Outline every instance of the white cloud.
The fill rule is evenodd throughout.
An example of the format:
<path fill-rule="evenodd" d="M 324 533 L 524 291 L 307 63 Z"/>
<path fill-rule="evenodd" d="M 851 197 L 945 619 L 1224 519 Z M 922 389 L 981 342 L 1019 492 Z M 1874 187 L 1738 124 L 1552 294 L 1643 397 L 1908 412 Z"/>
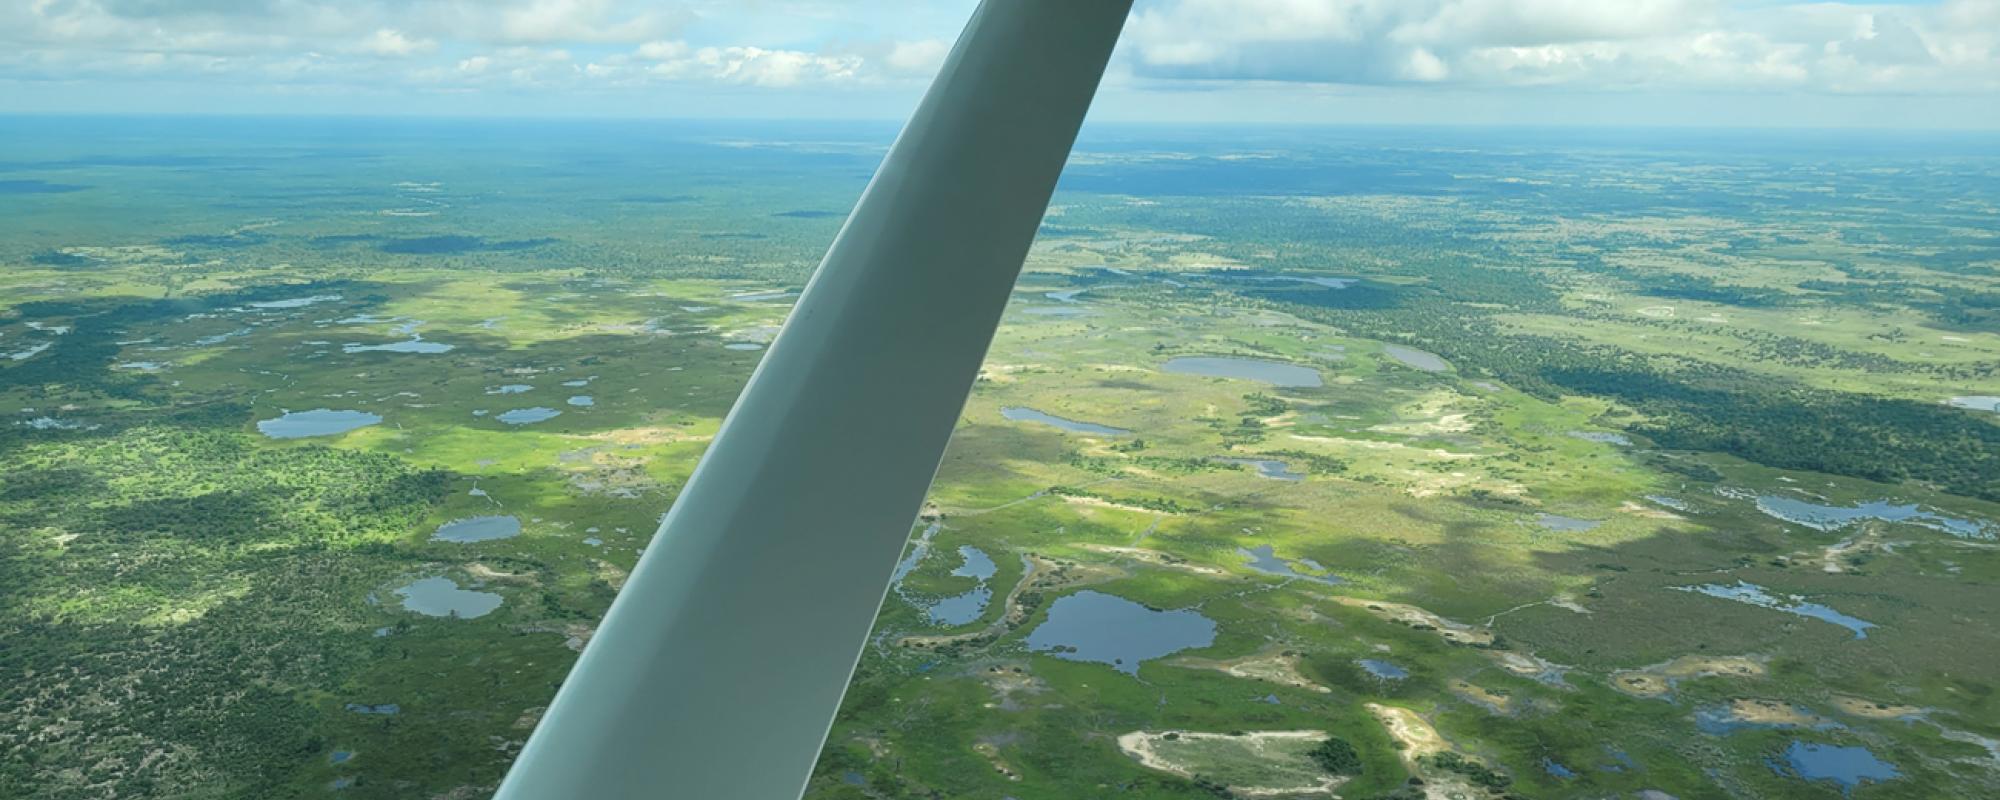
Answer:
<path fill-rule="evenodd" d="M 360 45 L 360 50 L 377 55 L 396 57 L 404 57 L 426 53 L 436 49 L 437 43 L 430 39 L 411 39 L 395 29 L 382 28 L 367 37 Z"/>
<path fill-rule="evenodd" d="M 1236 80 L 1377 84 L 1445 82 L 1470 86 L 1555 85 L 1589 89 L 1642 87 L 1655 88 L 1840 92 L 1989 92 L 2000 87 L 2000 0 L 1957 0 L 1938 6 L 1863 6 L 1834 3 L 1747 6 L 1712 0 L 1158 0 L 1136 14 L 1129 31 L 1130 73 L 1162 82 Z"/>
<path fill-rule="evenodd" d="M 40 82 L 87 95 L 94 81 L 236 85 L 246 93 L 328 90 L 413 96 L 507 88 L 548 90 L 550 97 L 592 97 L 613 113 L 629 106 L 615 97 L 718 87 L 755 87 L 770 96 L 909 96 L 940 66 L 972 0 L 242 0 L 0 0 L 0 85 Z M 1219 88 L 1202 107 L 1253 94 L 1269 108 L 1286 91 L 1305 105 L 1366 90 L 1437 97 L 1529 87 L 1587 98 L 1611 93 L 1731 92 L 1793 97 L 1972 96 L 1965 105 L 1989 103 L 2000 90 L 2000 0 L 1873 4 L 1771 0 L 1140 0 L 1114 67 L 1111 94 L 1168 92 Z"/>

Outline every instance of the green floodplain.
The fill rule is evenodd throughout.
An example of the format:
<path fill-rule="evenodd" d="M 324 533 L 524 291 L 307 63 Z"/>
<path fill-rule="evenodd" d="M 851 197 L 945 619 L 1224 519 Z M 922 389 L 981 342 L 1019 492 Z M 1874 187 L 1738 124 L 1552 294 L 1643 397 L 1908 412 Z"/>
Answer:
<path fill-rule="evenodd" d="M 809 798 L 1940 798 L 2000 794 L 2000 172 L 1989 142 L 1948 137 L 1790 133 L 1094 128 L 1081 141 L 963 417 L 808 791 Z M 889 126 L 0 118 L 0 798 L 474 798 L 493 790 L 694 466 L 895 131 Z"/>

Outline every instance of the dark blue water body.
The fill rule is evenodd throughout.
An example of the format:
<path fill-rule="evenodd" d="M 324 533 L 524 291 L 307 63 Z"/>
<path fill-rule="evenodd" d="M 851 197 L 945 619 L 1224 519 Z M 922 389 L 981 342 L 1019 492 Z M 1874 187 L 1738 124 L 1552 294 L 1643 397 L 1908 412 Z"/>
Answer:
<path fill-rule="evenodd" d="M 1087 590 L 1057 599 L 1050 607 L 1047 620 L 1032 631 L 1027 640 L 1030 649 L 1068 660 L 1107 664 L 1134 676 L 1143 662 L 1189 649 L 1208 646 L 1214 642 L 1216 624 L 1195 610 L 1155 610 L 1121 597 Z"/>

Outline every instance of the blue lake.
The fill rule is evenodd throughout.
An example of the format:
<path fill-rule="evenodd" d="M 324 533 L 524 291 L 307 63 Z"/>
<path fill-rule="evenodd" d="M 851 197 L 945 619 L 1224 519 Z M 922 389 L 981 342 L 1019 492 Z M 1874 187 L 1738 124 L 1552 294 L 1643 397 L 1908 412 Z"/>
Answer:
<path fill-rule="evenodd" d="M 1828 622 L 1849 629 L 1857 640 L 1867 638 L 1866 630 L 1877 625 L 1837 611 L 1826 605 L 1805 602 L 1802 598 L 1794 596 L 1783 597 L 1772 594 L 1764 587 L 1739 580 L 1734 586 L 1711 584 L 1675 588 L 1681 591 L 1690 591 L 1713 597 L 1749 604 Z"/>
<path fill-rule="evenodd" d="M 287 439 L 335 435 L 379 423 L 382 419 L 379 415 L 355 410 L 334 410 L 322 408 L 308 411 L 288 412 L 276 418 L 257 422 L 257 430 L 268 438 Z"/>
<path fill-rule="evenodd" d="M 1807 780 L 1829 780 L 1838 784 L 1845 793 L 1864 783 L 1889 780 L 1900 776 L 1900 772 L 1892 765 L 1879 759 L 1865 747 L 1809 743 L 1794 740 L 1784 752 L 1782 769 L 1774 763 L 1773 768 L 1782 774 L 1789 773 Z"/>
<path fill-rule="evenodd" d="M 1872 501 L 1849 506 L 1824 505 L 1794 498 L 1775 495 L 1762 495 L 1756 501 L 1757 508 L 1768 516 L 1823 531 L 1835 531 L 1865 519 L 1918 525 L 1963 538 L 1994 539 L 2000 527 L 1986 521 L 1953 517 L 1926 510 L 1915 504 L 1898 505 L 1885 501 Z"/>
<path fill-rule="evenodd" d="M 2000 396 L 1962 396 L 1951 398 L 1947 403 L 1953 406 L 1967 409 L 2000 413 Z"/>
<path fill-rule="evenodd" d="M 382 344 L 365 345 L 356 343 L 343 344 L 343 352 L 348 353 L 380 352 L 399 353 L 436 354 L 448 352 L 454 349 L 453 345 L 425 340 L 419 335 L 409 340 Z"/>
<path fill-rule="evenodd" d="M 1356 663 L 1375 678 L 1383 680 L 1402 680 L 1410 676 L 1407 671 L 1399 666 L 1387 661 L 1376 659 L 1359 659 Z"/>
<path fill-rule="evenodd" d="M 1261 545 L 1255 548 L 1238 548 L 1237 553 L 1248 559 L 1250 568 L 1260 572 L 1283 577 L 1309 580 L 1336 585 L 1346 582 L 1341 578 L 1333 575 L 1318 575 L 1299 572 L 1291 564 L 1275 556 L 1272 545 Z M 1318 564 L 1305 560 L 1295 562 L 1313 569 L 1319 569 Z"/>
<path fill-rule="evenodd" d="M 521 522 L 517 517 L 506 515 L 502 516 L 481 516 L 455 520 L 446 523 L 438 528 L 432 538 L 436 540 L 466 543 L 510 538 L 519 534 L 522 528 Z"/>
<path fill-rule="evenodd" d="M 1591 530 L 1601 525 L 1601 521 L 1589 520 L 1548 513 L 1537 514 L 1537 524 L 1549 530 L 1569 532 L 1582 532 Z"/>
<path fill-rule="evenodd" d="M 497 609 L 503 603 L 503 597 L 494 593 L 462 589 L 451 579 L 443 577 L 432 577 L 418 580 L 393 591 L 403 598 L 402 605 L 406 610 L 427 616 L 471 619 L 483 616 Z"/>
<path fill-rule="evenodd" d="M 248 302 L 247 307 L 266 310 L 277 310 L 301 308 L 323 302 L 337 301 L 343 298 L 337 294 L 330 295 L 318 295 L 274 301 Z"/>
<path fill-rule="evenodd" d="M 507 425 L 524 425 L 544 421 L 559 416 L 562 412 L 555 409 L 544 407 L 509 410 L 494 417 Z"/>
<path fill-rule="evenodd" d="M 1087 590 L 1057 599 L 1049 608 L 1048 619 L 1033 630 L 1026 641 L 1030 649 L 1067 660 L 1108 664 L 1125 673 L 1135 675 L 1143 662 L 1185 650 L 1208 646 L 1215 640 L 1216 624 L 1195 610 L 1154 610 L 1121 597 Z"/>
<path fill-rule="evenodd" d="M 1093 423 L 1070 420 L 1027 407 L 1002 407 L 1001 412 L 1003 417 L 1011 421 L 1021 421 L 1034 422 L 1053 426 L 1071 432 L 1111 436 L 1128 434 L 1132 431 Z"/>
<path fill-rule="evenodd" d="M 1321 376 L 1317 369 L 1286 363 L 1257 359 L 1230 357 L 1187 356 L 1173 358 L 1164 363 L 1163 369 L 1171 373 L 1258 381 L 1276 386 L 1290 388 L 1308 388 L 1324 386 Z"/>
<path fill-rule="evenodd" d="M 1384 344 L 1384 352 L 1398 362 L 1415 369 L 1427 372 L 1442 372 L 1449 369 L 1448 363 L 1438 356 L 1428 352 L 1396 344 Z"/>
<path fill-rule="evenodd" d="M 932 623 L 949 626 L 965 625 L 975 621 L 985 612 L 993 594 L 987 582 L 997 571 L 997 564 L 984 552 L 972 546 L 960 546 L 958 552 L 964 562 L 950 574 L 955 576 L 976 578 L 980 584 L 965 592 L 938 600 L 925 609 Z"/>
<path fill-rule="evenodd" d="M 586 395 L 570 396 L 566 401 L 567 405 L 578 407 L 589 407 L 594 406 L 594 397 Z"/>
<path fill-rule="evenodd" d="M 1306 475 L 1293 471 L 1286 462 L 1277 460 L 1234 458 L 1225 457 L 1213 459 L 1218 462 L 1242 466 L 1254 466 L 1261 477 L 1278 480 L 1291 481 L 1301 481 Z"/>

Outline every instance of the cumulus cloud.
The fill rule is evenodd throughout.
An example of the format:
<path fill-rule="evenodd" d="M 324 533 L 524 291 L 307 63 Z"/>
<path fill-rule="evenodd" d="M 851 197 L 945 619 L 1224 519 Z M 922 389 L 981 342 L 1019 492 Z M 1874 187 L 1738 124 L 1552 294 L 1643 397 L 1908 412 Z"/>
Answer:
<path fill-rule="evenodd" d="M 372 91 L 470 92 L 499 87 L 647 92 L 663 86 L 705 84 L 784 90 L 915 88 L 939 68 L 973 0 L 451 0 L 0 0 L 0 81 L 181 80 L 272 88 L 312 86 Z M 1139 0 L 1115 68 L 1116 82 L 1156 90 L 1309 85 L 1364 85 L 1411 91 L 1555 87 L 1579 90 L 1720 90 L 1823 95 L 1981 93 L 2000 91 L 2000 0 L 1875 4 L 1770 0 Z"/>
<path fill-rule="evenodd" d="M 430 52 L 436 48 L 436 41 L 429 39 L 413 39 L 394 29 L 384 28 L 377 30 L 364 39 L 360 45 L 360 49 L 365 52 L 383 56 L 404 57 Z"/>
<path fill-rule="evenodd" d="M 1563 85 L 1585 88 L 1771 89 L 1835 92 L 1982 92 L 2000 88 L 2000 0 L 1954 0 L 1940 5 L 1744 4 L 1711 0 L 1161 0 L 1143 5 L 1130 24 L 1127 67 L 1134 76 L 1162 81 L 1286 81 L 1349 84 L 1447 83 L 1476 86 Z"/>

